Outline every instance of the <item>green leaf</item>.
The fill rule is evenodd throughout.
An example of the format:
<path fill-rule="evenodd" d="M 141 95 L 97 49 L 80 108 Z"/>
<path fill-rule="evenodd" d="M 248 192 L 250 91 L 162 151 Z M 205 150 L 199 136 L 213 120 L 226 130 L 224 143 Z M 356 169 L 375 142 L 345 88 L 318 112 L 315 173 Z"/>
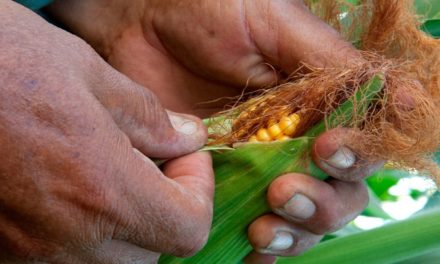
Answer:
<path fill-rule="evenodd" d="M 440 1 L 436 0 L 415 0 L 414 3 L 415 8 L 418 14 L 422 16 L 427 20 L 436 18 L 440 18 L 439 16 L 440 10 Z"/>
<path fill-rule="evenodd" d="M 403 172 L 390 169 L 383 169 L 373 175 L 366 180 L 368 185 L 374 193 L 380 200 L 385 201 L 394 201 L 396 197 L 389 194 L 388 191 L 391 187 L 397 184 L 400 178 L 407 175 L 407 172 Z"/>
<path fill-rule="evenodd" d="M 364 231 L 365 230 L 361 229 L 358 227 L 352 222 L 351 222 L 344 227 L 332 233 L 325 235 L 321 242 L 340 237 L 351 235 Z"/>
<path fill-rule="evenodd" d="M 440 36 L 440 19 L 436 19 L 432 20 L 427 20 L 421 27 L 422 30 L 436 38 L 439 38 Z"/>
<path fill-rule="evenodd" d="M 429 210 L 433 209 L 440 208 L 440 191 L 436 191 L 433 195 L 429 197 L 428 201 L 422 210 L 422 211 Z"/>
<path fill-rule="evenodd" d="M 420 256 L 436 251 L 440 251 L 440 210 L 433 210 L 406 220 L 395 222 L 378 228 L 347 236 L 333 239 L 319 244 L 302 255 L 291 258 L 281 258 L 276 262 L 279 264 L 314 264 L 319 263 L 334 264 L 350 264 L 357 263 L 380 264 L 393 263 Z M 421 263 L 438 263 L 436 262 L 418 262 Z"/>
<path fill-rule="evenodd" d="M 432 252 L 429 252 L 429 253 L 414 257 L 397 263 L 395 264 L 434 264 L 439 262 L 440 258 L 440 251 L 436 251 Z"/>
<path fill-rule="evenodd" d="M 366 216 L 383 218 L 384 219 L 392 219 L 392 218 L 389 214 L 384 211 L 381 205 L 381 201 L 376 195 L 370 187 L 368 188 L 369 194 L 369 202 L 367 206 L 362 213 L 362 215 Z"/>
<path fill-rule="evenodd" d="M 412 189 L 411 188 L 410 193 L 409 195 L 413 198 L 412 199 L 416 200 L 425 195 L 427 193 L 416 189 Z"/>

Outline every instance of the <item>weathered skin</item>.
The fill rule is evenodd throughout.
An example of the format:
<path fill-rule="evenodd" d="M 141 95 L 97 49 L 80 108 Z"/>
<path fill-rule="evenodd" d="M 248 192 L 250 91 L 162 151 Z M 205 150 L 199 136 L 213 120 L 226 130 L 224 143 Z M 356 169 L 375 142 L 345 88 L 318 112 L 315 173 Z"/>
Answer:
<path fill-rule="evenodd" d="M 224 101 L 207 104 L 198 104 L 222 97 L 239 95 L 244 85 L 256 89 L 274 82 L 278 76 L 289 74 L 303 61 L 315 66 L 354 63 L 358 59 L 356 51 L 333 30 L 311 14 L 300 1 L 275 0 L 211 1 L 191 0 L 114 1 L 59 0 L 49 9 L 50 13 L 93 47 L 107 62 L 103 60 L 82 40 L 50 25 L 30 12 L 10 1 L 0 1 L 0 102 L 0 137 L 2 161 L 0 168 L 0 263 L 39 261 L 54 263 L 141 263 L 155 262 L 159 252 L 183 256 L 195 253 L 206 241 L 212 216 L 213 179 L 210 157 L 205 153 L 189 154 L 205 143 L 206 133 L 197 117 L 185 116 L 187 122 L 174 122 L 175 127 L 186 127 L 186 134 L 174 130 L 164 108 L 204 117 L 222 108 Z M 258 252 L 279 255 L 296 255 L 317 243 L 324 233 L 339 228 L 358 214 L 366 204 L 367 194 L 362 183 L 337 181 L 320 182 L 306 175 L 290 174 L 279 177 L 269 188 L 268 200 L 275 212 L 296 193 L 305 194 L 316 206 L 316 210 L 308 219 L 300 220 L 285 214 L 264 216 L 256 220 L 249 230 L 250 241 Z M 344 144 L 345 130 L 332 130 L 323 135 L 314 148 L 315 162 L 321 165 Z M 270 252 L 266 248 L 279 229 L 295 232 L 297 241 L 287 250 Z M 367 167 L 354 165 L 347 169 L 321 166 L 336 179 L 348 173 L 361 180 Z M 161 171 L 147 157 L 174 158 Z M 252 262 L 272 262 L 273 258 L 254 253 L 248 258 Z M 357 164 L 362 164 L 361 157 L 357 157 Z M 188 130 L 188 122 L 194 125 Z"/>
<path fill-rule="evenodd" d="M 206 142 L 206 132 L 198 118 L 186 116 L 194 125 L 193 133 L 186 135 L 173 129 L 167 114 L 154 95 L 111 68 L 84 41 L 50 25 L 34 14 L 8 1 L 2 1 L 0 5 L 2 25 L 0 29 L 0 88 L 0 138 L 2 162 L 0 166 L 0 260 L 10 264 L 12 259 L 56 263 L 129 263 L 133 260 L 143 261 L 148 256 L 156 257 L 144 249 L 186 256 L 193 253 L 203 245 L 210 226 L 212 212 L 213 176 L 208 153 L 199 153 L 182 156 L 200 148 Z M 143 154 L 133 151 L 133 146 L 152 157 L 170 158 L 183 156 L 167 164 L 162 172 Z"/>

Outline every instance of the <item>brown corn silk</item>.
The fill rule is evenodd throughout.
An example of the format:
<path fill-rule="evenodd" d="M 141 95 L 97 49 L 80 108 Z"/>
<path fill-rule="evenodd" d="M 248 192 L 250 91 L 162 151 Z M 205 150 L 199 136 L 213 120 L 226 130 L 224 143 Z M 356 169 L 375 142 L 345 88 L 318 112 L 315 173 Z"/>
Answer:
<path fill-rule="evenodd" d="M 294 136 L 300 136 L 315 124 L 324 118 L 375 74 L 382 74 L 386 80 L 381 94 L 363 115 L 355 114 L 360 110 L 354 106 L 354 117 L 346 126 L 351 127 L 353 132 L 347 143 L 356 153 L 372 162 L 379 160 L 386 160 L 398 167 L 406 169 L 416 169 L 420 172 L 430 174 L 439 183 L 440 172 L 437 166 L 432 160 L 432 155 L 440 144 L 440 82 L 439 78 L 440 60 L 440 40 L 433 39 L 420 30 L 420 18 L 416 16 L 413 7 L 413 1 L 405 0 L 365 0 L 355 6 L 343 1 L 326 0 L 322 1 L 308 0 L 307 3 L 311 10 L 340 32 L 347 40 L 351 41 L 359 48 L 362 61 L 339 67 L 315 68 L 304 65 L 307 69 L 307 74 L 295 73 L 282 84 L 264 91 L 248 100 L 238 104 L 220 115 L 231 123 L 231 129 L 224 130 L 225 119 L 220 123 L 212 122 L 211 129 L 219 132 L 212 134 L 212 145 L 232 145 L 239 142 L 246 142 L 258 129 L 280 120 L 282 116 L 296 112 L 302 117 Z M 327 124 L 327 128 L 338 127 L 338 122 Z M 341 10 L 347 10 L 341 18 Z"/>

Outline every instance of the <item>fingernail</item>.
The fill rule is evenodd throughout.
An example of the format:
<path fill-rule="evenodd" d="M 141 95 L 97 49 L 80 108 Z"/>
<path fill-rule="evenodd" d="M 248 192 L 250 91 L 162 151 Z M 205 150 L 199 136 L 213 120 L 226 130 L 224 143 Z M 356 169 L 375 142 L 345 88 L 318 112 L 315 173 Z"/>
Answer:
<path fill-rule="evenodd" d="M 198 129 L 197 123 L 194 121 L 182 117 L 174 114 L 169 114 L 169 116 L 171 123 L 175 130 L 176 130 L 183 134 L 188 135 L 192 135 L 196 133 Z"/>
<path fill-rule="evenodd" d="M 338 169 L 346 169 L 352 167 L 356 161 L 356 157 L 355 155 L 349 148 L 342 146 L 331 156 L 326 160 L 326 163 Z"/>
<path fill-rule="evenodd" d="M 313 216 L 316 210 L 316 206 L 309 198 L 302 194 L 296 194 L 281 208 L 273 211 L 278 214 L 287 218 L 293 218 L 303 220 L 307 219 Z"/>
<path fill-rule="evenodd" d="M 294 241 L 293 237 L 290 233 L 282 231 L 276 233 L 274 238 L 270 243 L 266 249 L 268 251 L 280 251 L 285 250 L 289 248 L 293 245 Z"/>

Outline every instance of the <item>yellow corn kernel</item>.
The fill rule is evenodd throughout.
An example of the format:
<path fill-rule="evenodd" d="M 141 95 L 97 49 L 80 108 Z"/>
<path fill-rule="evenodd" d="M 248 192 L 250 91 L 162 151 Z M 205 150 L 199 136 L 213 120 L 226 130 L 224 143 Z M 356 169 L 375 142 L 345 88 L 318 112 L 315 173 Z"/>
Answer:
<path fill-rule="evenodd" d="M 259 142 L 260 141 L 267 142 L 272 140 L 271 136 L 270 135 L 266 129 L 262 128 L 257 131 L 257 135 L 256 136 Z"/>
<path fill-rule="evenodd" d="M 296 126 L 289 117 L 282 117 L 279 123 L 279 126 L 282 132 L 283 133 L 289 136 L 293 135 L 294 131 L 295 133 Z"/>
<path fill-rule="evenodd" d="M 273 125 L 268 128 L 268 132 L 271 137 L 271 138 L 275 138 L 279 136 L 282 132 L 282 131 L 279 125 L 277 124 L 275 124 Z"/>
<path fill-rule="evenodd" d="M 300 116 L 298 114 L 294 113 L 294 114 L 289 115 L 289 119 L 295 124 L 295 127 L 300 121 Z"/>
<path fill-rule="evenodd" d="M 281 135 L 277 137 L 277 140 L 282 141 L 283 141 L 291 139 L 289 136 L 285 135 Z"/>
<path fill-rule="evenodd" d="M 249 142 L 253 142 L 251 143 L 258 142 L 258 140 L 256 136 L 254 135 L 250 137 L 248 141 Z"/>
<path fill-rule="evenodd" d="M 287 116 L 283 116 L 280 121 L 279 123 L 279 127 L 283 130 L 285 129 L 292 124 L 292 121 Z"/>

